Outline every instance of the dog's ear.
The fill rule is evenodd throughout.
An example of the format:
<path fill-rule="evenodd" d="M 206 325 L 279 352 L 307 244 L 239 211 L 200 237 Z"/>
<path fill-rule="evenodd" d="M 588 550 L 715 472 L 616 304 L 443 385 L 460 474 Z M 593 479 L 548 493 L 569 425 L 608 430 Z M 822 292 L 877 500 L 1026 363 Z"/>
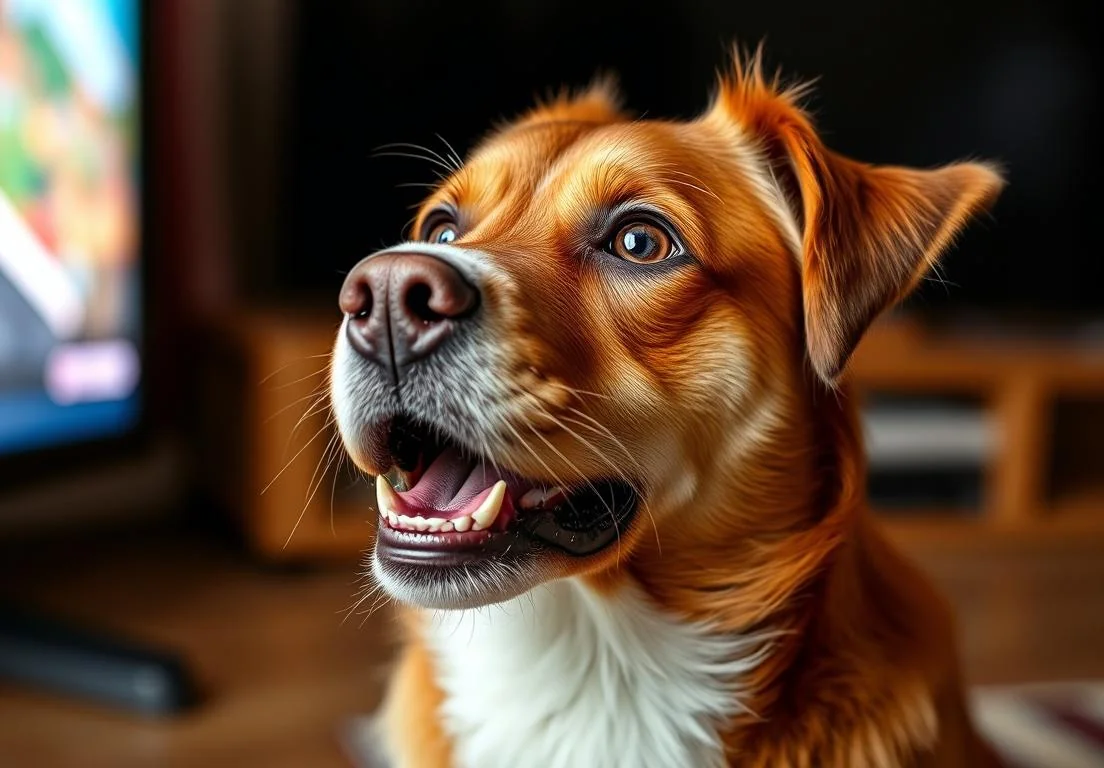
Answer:
<path fill-rule="evenodd" d="M 993 202 L 1004 183 L 993 167 L 978 163 L 962 163 L 931 170 L 869 165 L 845 158 L 825 148 L 807 115 L 798 104 L 803 88 L 780 89 L 777 78 L 767 83 L 758 55 L 749 62 L 737 64 L 734 77 L 723 78 L 714 109 L 723 109 L 756 144 L 788 200 L 801 234 L 801 266 L 806 346 L 813 368 L 826 383 L 834 383 L 869 324 L 882 312 L 910 292 L 969 220 Z"/>
<path fill-rule="evenodd" d="M 616 76 L 607 73 L 596 76 L 585 88 L 579 90 L 563 89 L 547 98 L 538 101 L 537 105 L 516 123 L 521 125 L 549 121 L 578 121 L 604 123 L 620 121 L 626 118 L 626 114 L 622 111 L 621 100 L 617 85 Z"/>

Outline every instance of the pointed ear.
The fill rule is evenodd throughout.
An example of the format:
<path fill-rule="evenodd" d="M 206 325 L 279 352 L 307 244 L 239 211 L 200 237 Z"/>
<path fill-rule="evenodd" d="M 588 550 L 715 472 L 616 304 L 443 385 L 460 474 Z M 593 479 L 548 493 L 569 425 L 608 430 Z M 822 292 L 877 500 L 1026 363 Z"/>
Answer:
<path fill-rule="evenodd" d="M 866 329 L 879 314 L 909 294 L 971 217 L 991 205 L 1004 184 L 998 172 L 983 163 L 963 163 L 932 170 L 874 166 L 850 160 L 825 148 L 804 111 L 796 103 L 799 90 L 784 91 L 764 80 L 758 55 L 751 63 L 737 66 L 735 79 L 723 81 L 718 101 L 757 142 L 789 200 L 802 234 L 801 266 L 806 346 L 813 368 L 826 383 L 834 383 Z"/>
<path fill-rule="evenodd" d="M 552 97 L 538 101 L 537 105 L 515 124 L 521 125 L 551 121 L 577 121 L 607 123 L 625 119 L 626 115 L 622 110 L 620 97 L 615 76 L 607 73 L 596 76 L 589 85 L 581 90 L 562 89 Z"/>

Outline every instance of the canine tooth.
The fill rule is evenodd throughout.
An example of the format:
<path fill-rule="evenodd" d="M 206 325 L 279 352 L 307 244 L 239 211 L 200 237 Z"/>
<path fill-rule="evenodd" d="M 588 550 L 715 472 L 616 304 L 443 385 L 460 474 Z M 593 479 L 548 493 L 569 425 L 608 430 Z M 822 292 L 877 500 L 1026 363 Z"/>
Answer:
<path fill-rule="evenodd" d="M 443 521 L 438 530 L 443 533 L 452 532 L 454 529 L 454 525 L 452 521 Z"/>
<path fill-rule="evenodd" d="M 390 481 L 383 475 L 377 476 L 376 485 L 377 506 L 379 513 L 383 516 L 388 517 L 397 510 L 401 508 L 398 497 L 391 485 Z"/>
<path fill-rule="evenodd" d="M 472 514 L 474 530 L 480 530 L 490 527 L 497 517 L 502 505 L 506 489 L 506 482 L 500 479 L 492 488 L 491 492 L 477 510 Z"/>
<path fill-rule="evenodd" d="M 469 516 L 463 516 L 452 520 L 454 529 L 459 532 L 466 532 L 471 529 L 473 522 L 472 518 Z"/>

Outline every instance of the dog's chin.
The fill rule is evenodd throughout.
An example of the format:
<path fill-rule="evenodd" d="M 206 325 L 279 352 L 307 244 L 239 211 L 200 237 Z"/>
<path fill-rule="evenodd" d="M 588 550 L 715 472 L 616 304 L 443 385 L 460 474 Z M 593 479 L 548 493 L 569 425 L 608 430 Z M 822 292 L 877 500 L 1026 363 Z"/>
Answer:
<path fill-rule="evenodd" d="M 388 469 L 377 478 L 378 531 L 372 559 L 374 576 L 384 590 L 399 602 L 428 608 L 461 609 L 501 602 L 520 595 L 549 579 L 594 568 L 619 543 L 635 521 L 640 499 L 633 485 L 621 479 L 590 478 L 573 486 L 555 485 L 512 472 L 502 457 L 478 455 L 432 426 L 404 417 L 395 417 L 372 427 L 377 466 Z"/>
<path fill-rule="evenodd" d="M 379 557 L 378 552 L 372 559 L 372 573 L 378 584 L 389 596 L 401 603 L 418 608 L 444 610 L 466 610 L 507 601 L 520 596 L 549 579 L 536 563 L 527 566 L 519 564 L 506 565 L 489 558 L 482 562 L 450 568 L 410 566 Z"/>

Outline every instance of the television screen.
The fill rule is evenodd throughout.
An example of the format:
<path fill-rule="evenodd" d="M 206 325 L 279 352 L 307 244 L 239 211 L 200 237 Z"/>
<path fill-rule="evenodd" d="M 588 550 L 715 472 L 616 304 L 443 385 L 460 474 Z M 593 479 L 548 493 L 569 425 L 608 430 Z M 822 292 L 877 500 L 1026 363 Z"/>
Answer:
<path fill-rule="evenodd" d="M 0 0 L 0 455 L 117 435 L 132 429 L 139 417 L 141 305 L 139 254 L 139 0 Z"/>

